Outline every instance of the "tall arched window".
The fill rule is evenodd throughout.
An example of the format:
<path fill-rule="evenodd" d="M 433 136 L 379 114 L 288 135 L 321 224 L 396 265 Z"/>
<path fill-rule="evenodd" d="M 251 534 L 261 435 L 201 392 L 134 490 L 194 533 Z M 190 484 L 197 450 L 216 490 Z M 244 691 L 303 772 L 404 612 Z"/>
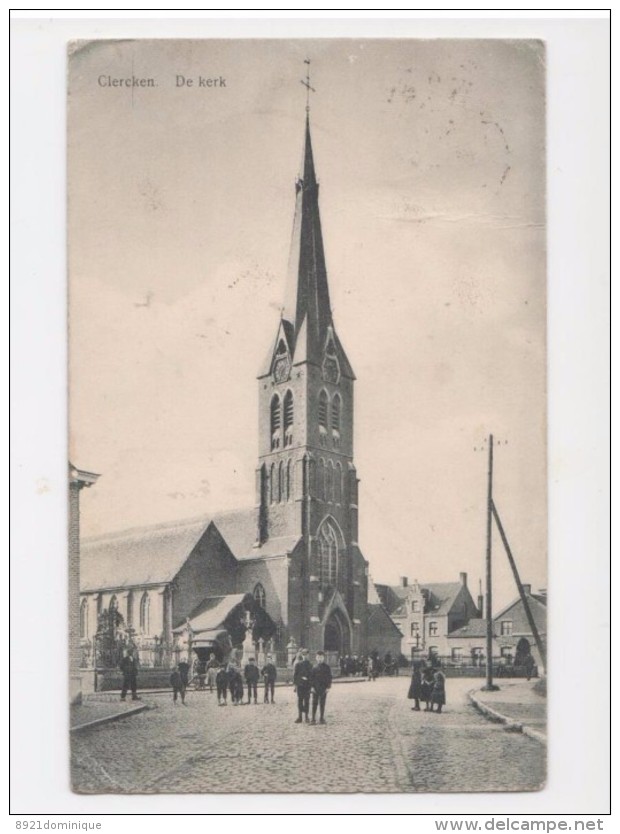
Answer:
<path fill-rule="evenodd" d="M 336 394 L 332 402 L 331 415 L 331 426 L 334 431 L 340 432 L 341 426 L 341 413 L 342 403 L 340 395 Z"/>
<path fill-rule="evenodd" d="M 326 469 L 326 488 L 325 492 L 326 496 L 326 500 L 329 502 L 333 502 L 334 498 L 334 472 L 333 463 L 330 459 L 327 464 Z"/>
<path fill-rule="evenodd" d="M 140 630 L 143 634 L 148 634 L 150 630 L 150 601 L 148 592 L 144 592 L 141 599 L 140 604 L 139 620 Z"/>
<path fill-rule="evenodd" d="M 338 535 L 336 530 L 330 521 L 326 521 L 321 526 L 318 537 L 320 582 L 324 586 L 336 586 L 338 573 Z"/>
<path fill-rule="evenodd" d="M 281 428 L 281 403 L 278 395 L 275 393 L 271 401 L 270 410 L 271 449 L 279 448 L 280 444 Z"/>
<path fill-rule="evenodd" d="M 253 596 L 260 608 L 265 609 L 266 607 L 266 595 L 264 587 L 261 583 L 257 583 L 255 587 L 253 592 Z"/>
<path fill-rule="evenodd" d="M 338 462 L 335 469 L 334 476 L 334 500 L 336 504 L 342 504 L 342 469 L 340 463 Z"/>
<path fill-rule="evenodd" d="M 127 619 L 126 617 L 127 626 L 133 626 L 134 622 L 134 599 L 133 592 L 129 590 L 127 597 Z"/>
<path fill-rule="evenodd" d="M 290 458 L 287 464 L 286 481 L 287 486 L 286 488 L 287 496 L 287 500 L 291 500 L 293 496 L 293 464 Z"/>
<path fill-rule="evenodd" d="M 279 486 L 277 482 L 278 478 L 278 470 L 275 464 L 276 463 L 272 463 L 270 469 L 270 503 L 275 503 L 278 499 Z"/>
<path fill-rule="evenodd" d="M 279 466 L 278 478 L 279 486 L 279 491 L 278 500 L 283 501 L 287 500 L 286 485 L 286 478 L 285 465 L 284 461 L 280 461 Z"/>
<path fill-rule="evenodd" d="M 325 390 L 321 390 L 319 395 L 318 412 L 318 419 L 320 430 L 327 431 L 328 423 L 328 397 Z"/>
<path fill-rule="evenodd" d="M 88 598 L 83 598 L 80 608 L 80 637 L 83 639 L 87 639 L 89 635 L 88 634 Z"/>
<path fill-rule="evenodd" d="M 285 394 L 283 403 L 284 425 L 284 446 L 291 446 L 293 439 L 293 425 L 294 413 L 293 394 L 289 389 Z"/>
<path fill-rule="evenodd" d="M 324 478 L 325 468 L 324 462 L 322 458 L 318 462 L 316 476 L 316 488 L 317 496 L 320 500 L 324 500 L 325 496 L 324 488 L 325 484 Z"/>

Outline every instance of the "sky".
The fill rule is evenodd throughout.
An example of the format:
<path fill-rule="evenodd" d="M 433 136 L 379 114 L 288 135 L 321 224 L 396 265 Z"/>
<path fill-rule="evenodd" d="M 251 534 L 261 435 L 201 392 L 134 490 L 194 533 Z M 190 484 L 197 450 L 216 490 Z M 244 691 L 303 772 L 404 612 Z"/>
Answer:
<path fill-rule="evenodd" d="M 305 117 L 304 58 L 311 58 L 311 126 L 332 307 L 337 331 L 355 371 L 355 461 L 360 481 L 360 544 L 375 581 L 394 583 L 403 575 L 423 581 L 453 580 L 466 570 L 474 597 L 484 570 L 486 518 L 486 436 L 495 434 L 495 500 L 524 582 L 546 588 L 546 455 L 545 54 L 540 41 L 447 40 L 171 41 L 105 41 L 74 44 L 70 61 L 68 149 L 69 219 L 70 450 L 73 464 L 102 474 L 95 487 L 82 492 L 82 533 L 86 535 L 253 505 L 258 444 L 257 371 L 275 335 L 282 304 Z M 494 538 L 494 590 L 497 607 L 517 596 L 498 536 Z M 99 81 L 133 76 L 154 79 L 155 87 L 110 87 Z M 218 79 L 218 86 L 199 86 L 199 77 Z"/>

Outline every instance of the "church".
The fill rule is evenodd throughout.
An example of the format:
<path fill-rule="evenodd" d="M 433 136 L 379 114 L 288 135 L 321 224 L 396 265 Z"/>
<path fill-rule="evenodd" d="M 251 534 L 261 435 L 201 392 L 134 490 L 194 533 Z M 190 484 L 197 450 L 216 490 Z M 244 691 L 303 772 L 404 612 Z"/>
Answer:
<path fill-rule="evenodd" d="M 95 537 L 82 542 L 80 634 L 84 645 L 91 644 L 104 611 L 112 612 L 133 632 L 143 665 L 157 665 L 157 657 L 185 629 L 191 633 L 193 646 L 225 655 L 236 624 L 262 622 L 280 661 L 293 646 L 326 651 L 333 663 L 339 655 L 361 655 L 383 646 L 367 645 L 369 569 L 358 543 L 358 482 L 353 449 L 353 393 L 355 377 L 332 317 L 319 209 L 319 190 L 313 156 L 309 116 L 307 111 L 301 173 L 295 183 L 295 211 L 284 308 L 270 350 L 258 372 L 259 438 L 255 505 L 244 510 Z"/>

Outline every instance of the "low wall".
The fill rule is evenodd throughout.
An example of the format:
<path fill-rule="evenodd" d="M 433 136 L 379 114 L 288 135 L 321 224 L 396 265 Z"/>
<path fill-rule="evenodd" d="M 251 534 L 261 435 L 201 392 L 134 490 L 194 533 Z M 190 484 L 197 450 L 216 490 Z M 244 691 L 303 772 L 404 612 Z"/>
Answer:
<path fill-rule="evenodd" d="M 163 668 L 144 668 L 139 669 L 137 679 L 138 690 L 143 689 L 161 689 L 170 688 L 170 677 L 172 670 Z M 95 671 L 95 691 L 100 692 L 121 690 L 123 679 L 122 672 L 118 669 L 99 669 Z"/>

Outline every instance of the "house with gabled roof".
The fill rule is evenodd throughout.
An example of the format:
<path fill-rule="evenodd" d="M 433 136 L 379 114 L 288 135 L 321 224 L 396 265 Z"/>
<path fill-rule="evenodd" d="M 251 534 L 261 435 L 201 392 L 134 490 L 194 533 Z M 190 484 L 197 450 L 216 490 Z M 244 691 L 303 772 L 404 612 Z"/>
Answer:
<path fill-rule="evenodd" d="M 472 618 L 480 616 L 480 610 L 474 601 L 468 589 L 466 573 L 461 573 L 458 582 L 419 583 L 416 579 L 410 584 L 407 577 L 401 577 L 399 584 L 394 586 L 379 584 L 375 584 L 378 595 L 393 621 L 398 627 L 401 633 L 401 653 L 409 658 L 426 655 L 430 652 L 443 656 L 449 653 L 448 635 L 453 631 L 467 624 Z"/>
<path fill-rule="evenodd" d="M 493 657 L 502 658 L 507 665 L 523 666 L 525 659 L 531 653 L 537 668 L 545 666 L 539 652 L 520 595 L 493 617 L 492 630 Z M 474 660 L 474 666 L 486 657 L 486 638 L 487 628 L 486 619 L 473 618 L 464 626 L 451 632 L 448 636 L 449 654 L 455 662 Z M 544 645 L 546 641 L 546 629 L 547 595 L 546 591 L 532 592 L 530 584 L 523 584 L 523 590 L 540 637 Z"/>

